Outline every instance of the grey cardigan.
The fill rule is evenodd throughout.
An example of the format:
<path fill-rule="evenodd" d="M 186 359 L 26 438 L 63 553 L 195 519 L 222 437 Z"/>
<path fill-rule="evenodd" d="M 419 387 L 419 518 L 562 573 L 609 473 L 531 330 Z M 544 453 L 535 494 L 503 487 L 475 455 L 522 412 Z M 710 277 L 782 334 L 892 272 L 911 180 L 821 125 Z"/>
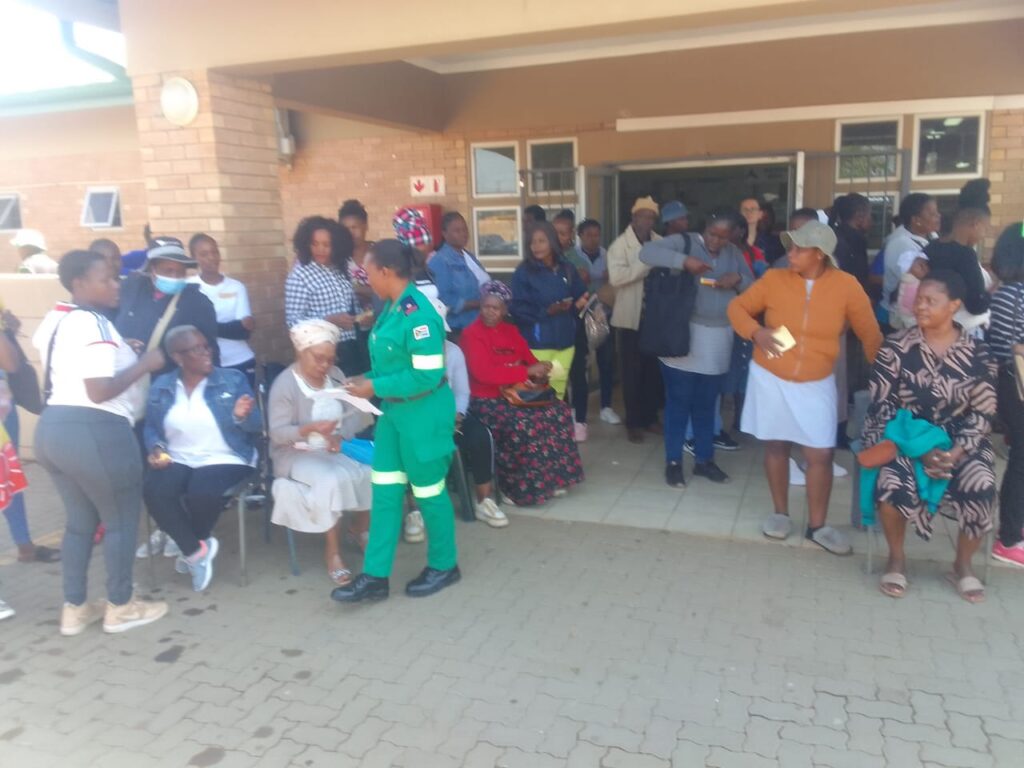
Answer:
<path fill-rule="evenodd" d="M 270 452 L 275 477 L 289 477 L 292 466 L 296 458 L 304 454 L 292 446 L 303 439 L 299 432 L 299 427 L 313 420 L 311 414 L 313 401 L 302 393 L 294 374 L 294 363 L 276 377 L 269 393 L 268 406 Z M 345 440 L 349 440 L 372 423 L 372 418 L 343 402 L 343 416 L 337 432 Z M 347 379 L 337 367 L 332 367 L 327 374 L 329 387 L 340 387 Z"/>

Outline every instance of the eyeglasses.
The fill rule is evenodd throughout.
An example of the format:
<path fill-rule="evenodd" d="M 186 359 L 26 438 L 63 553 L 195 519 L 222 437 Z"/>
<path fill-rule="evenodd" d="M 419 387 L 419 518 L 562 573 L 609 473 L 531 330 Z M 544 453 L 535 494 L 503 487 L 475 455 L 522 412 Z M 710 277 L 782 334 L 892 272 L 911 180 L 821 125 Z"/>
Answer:
<path fill-rule="evenodd" d="M 198 355 L 208 355 L 211 353 L 211 349 L 209 345 L 205 343 L 201 343 L 181 350 L 177 350 L 177 353 L 185 355 L 195 354 Z"/>

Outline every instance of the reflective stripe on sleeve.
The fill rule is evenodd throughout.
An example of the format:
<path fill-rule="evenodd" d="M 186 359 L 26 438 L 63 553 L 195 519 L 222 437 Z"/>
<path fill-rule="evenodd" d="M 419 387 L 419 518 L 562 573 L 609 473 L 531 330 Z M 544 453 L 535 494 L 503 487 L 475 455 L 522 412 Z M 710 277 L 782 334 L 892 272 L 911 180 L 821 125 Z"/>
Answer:
<path fill-rule="evenodd" d="M 416 498 L 423 499 L 432 498 L 440 495 L 445 489 L 446 484 L 444 479 L 436 483 L 428 486 L 421 486 L 413 485 L 411 486 L 413 494 Z"/>
<path fill-rule="evenodd" d="M 437 370 L 445 368 L 444 354 L 424 355 L 412 354 L 412 367 L 417 370 Z"/>
<path fill-rule="evenodd" d="M 404 485 L 408 483 L 408 478 L 406 473 L 401 471 L 377 471 L 375 470 L 371 472 L 371 480 L 372 484 L 387 485 L 395 484 Z"/>

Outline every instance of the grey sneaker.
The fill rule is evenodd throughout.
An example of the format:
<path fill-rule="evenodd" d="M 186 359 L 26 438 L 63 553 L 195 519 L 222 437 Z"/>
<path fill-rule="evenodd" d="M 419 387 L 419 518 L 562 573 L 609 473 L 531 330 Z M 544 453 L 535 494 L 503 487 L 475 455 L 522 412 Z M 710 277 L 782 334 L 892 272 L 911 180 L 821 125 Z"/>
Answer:
<path fill-rule="evenodd" d="M 193 589 L 197 592 L 203 592 L 209 585 L 213 576 L 213 562 L 219 550 L 219 543 L 217 539 L 212 536 L 205 541 L 208 550 L 205 556 L 195 563 L 188 563 L 188 567 L 192 577 Z"/>
<path fill-rule="evenodd" d="M 789 537 L 792 531 L 792 523 L 789 516 L 775 513 L 765 520 L 762 526 L 762 532 L 766 537 L 778 540 L 783 540 Z"/>
<path fill-rule="evenodd" d="M 817 544 L 827 551 L 835 555 L 844 556 L 852 554 L 852 547 L 846 535 L 830 526 L 826 525 L 815 530 L 807 529 L 806 538 L 811 541 Z"/>

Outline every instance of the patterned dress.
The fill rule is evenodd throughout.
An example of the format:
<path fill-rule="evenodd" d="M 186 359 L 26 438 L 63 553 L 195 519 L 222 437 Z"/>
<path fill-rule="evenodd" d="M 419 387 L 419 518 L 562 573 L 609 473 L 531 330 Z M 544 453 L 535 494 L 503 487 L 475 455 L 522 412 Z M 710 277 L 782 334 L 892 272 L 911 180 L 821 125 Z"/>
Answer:
<path fill-rule="evenodd" d="M 945 429 L 955 444 L 965 449 L 965 456 L 955 468 L 942 505 L 955 515 L 961 531 L 975 539 L 991 529 L 996 488 L 993 450 L 989 437 L 991 422 L 996 412 L 995 363 L 986 347 L 963 333 L 941 358 L 926 343 L 919 329 L 915 327 L 888 338 L 876 357 L 870 380 L 871 403 L 864 425 L 862 438 L 865 449 L 882 441 L 886 425 L 902 409 Z M 880 469 L 874 500 L 894 505 L 911 523 L 922 538 L 931 538 L 932 517 L 918 497 L 912 460 L 900 456 Z"/>

